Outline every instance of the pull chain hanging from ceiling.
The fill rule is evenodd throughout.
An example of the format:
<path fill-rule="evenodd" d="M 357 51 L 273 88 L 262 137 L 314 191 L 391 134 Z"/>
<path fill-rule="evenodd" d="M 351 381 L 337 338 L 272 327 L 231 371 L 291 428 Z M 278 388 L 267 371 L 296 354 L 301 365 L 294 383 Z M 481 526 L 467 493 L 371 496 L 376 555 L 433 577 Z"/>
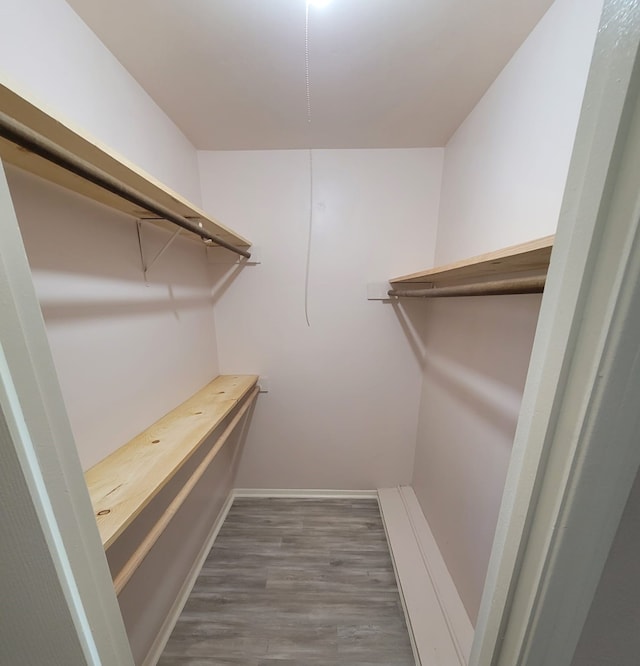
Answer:
<path fill-rule="evenodd" d="M 308 157 L 309 155 L 309 211 L 308 234 L 307 250 L 305 275 L 304 309 L 307 326 L 310 327 L 309 310 L 309 285 L 310 267 L 313 221 L 313 160 L 311 142 L 311 123 L 312 119 L 311 100 L 310 72 L 309 63 L 309 13 L 310 1 L 306 0 L 305 33 L 305 71 L 306 91 L 307 113 L 307 121 L 309 140 Z"/>

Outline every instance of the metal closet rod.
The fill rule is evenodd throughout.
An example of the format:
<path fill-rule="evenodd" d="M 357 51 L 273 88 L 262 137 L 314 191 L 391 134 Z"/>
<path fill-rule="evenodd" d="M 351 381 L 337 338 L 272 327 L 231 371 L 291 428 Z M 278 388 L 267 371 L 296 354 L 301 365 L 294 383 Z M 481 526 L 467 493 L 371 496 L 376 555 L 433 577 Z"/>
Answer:
<path fill-rule="evenodd" d="M 83 160 L 5 114 L 0 114 L 0 136 L 37 155 L 130 202 L 180 227 L 246 258 L 251 258 L 250 253 L 206 231 L 188 219 L 172 211 Z"/>
<path fill-rule="evenodd" d="M 421 289 L 390 289 L 387 296 L 405 298 L 430 298 L 493 295 L 539 293 L 544 291 L 546 276 L 538 277 L 515 278 L 479 283 Z"/>

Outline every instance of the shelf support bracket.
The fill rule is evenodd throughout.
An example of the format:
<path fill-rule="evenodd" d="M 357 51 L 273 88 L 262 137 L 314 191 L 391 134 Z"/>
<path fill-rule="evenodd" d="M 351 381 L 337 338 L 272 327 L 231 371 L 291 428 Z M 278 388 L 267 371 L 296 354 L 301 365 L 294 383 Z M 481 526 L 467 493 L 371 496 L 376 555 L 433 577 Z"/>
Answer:
<path fill-rule="evenodd" d="M 159 259 L 166 251 L 183 230 L 179 227 L 172 235 L 151 261 L 147 264 L 144 254 L 142 240 L 142 224 L 141 220 L 136 220 L 139 249 L 142 267 L 146 285 L 148 282 L 148 272 Z"/>
<path fill-rule="evenodd" d="M 150 286 L 147 279 L 147 269 L 142 245 L 142 241 L 141 234 L 142 224 L 140 220 L 136 220 L 136 225 L 138 245 L 140 254 L 141 266 L 146 286 Z"/>
<path fill-rule="evenodd" d="M 250 259 L 238 256 L 230 260 L 227 253 L 218 246 L 204 239 L 204 243 L 206 250 L 208 264 L 233 266 L 234 265 L 251 266 L 262 264 L 262 255 L 260 247 L 253 245 Z"/>
<path fill-rule="evenodd" d="M 180 234 L 183 230 L 179 227 L 172 235 L 171 237 L 146 267 L 146 271 L 149 271 L 158 260 L 170 246 L 173 242 Z"/>

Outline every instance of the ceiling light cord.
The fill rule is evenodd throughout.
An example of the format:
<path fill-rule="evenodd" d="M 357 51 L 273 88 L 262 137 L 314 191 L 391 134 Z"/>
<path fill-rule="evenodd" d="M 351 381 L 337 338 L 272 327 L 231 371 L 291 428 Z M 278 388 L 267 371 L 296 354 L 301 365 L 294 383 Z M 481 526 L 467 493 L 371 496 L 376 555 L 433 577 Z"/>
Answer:
<path fill-rule="evenodd" d="M 308 234 L 305 277 L 305 301 L 304 305 L 305 309 L 305 318 L 308 327 L 310 327 L 309 310 L 309 288 L 310 266 L 312 240 L 313 220 L 313 161 L 312 150 L 311 147 L 308 151 L 309 157 L 309 211 Z"/>
<path fill-rule="evenodd" d="M 311 136 L 311 123 L 312 119 L 311 98 L 310 73 L 309 60 L 309 10 L 310 2 L 307 0 L 306 5 L 305 28 L 305 71 L 307 114 L 307 122 L 309 138 L 309 147 L 308 151 L 309 159 L 309 209 L 308 232 L 307 249 L 305 273 L 304 304 L 305 319 L 308 327 L 310 328 L 309 308 L 309 291 L 310 269 L 313 223 L 313 162 Z"/>

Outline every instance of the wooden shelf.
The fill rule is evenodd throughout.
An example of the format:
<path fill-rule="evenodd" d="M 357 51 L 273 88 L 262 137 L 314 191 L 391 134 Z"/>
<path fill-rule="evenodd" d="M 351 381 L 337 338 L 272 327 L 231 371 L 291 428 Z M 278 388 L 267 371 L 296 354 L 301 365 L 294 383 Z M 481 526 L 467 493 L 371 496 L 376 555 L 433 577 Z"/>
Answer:
<path fill-rule="evenodd" d="M 183 198 L 102 144 L 59 120 L 7 87 L 0 84 L 0 113 L 18 122 L 89 164 L 169 209 L 174 213 L 201 224 L 204 230 L 234 245 L 245 248 L 251 245 L 249 241 L 192 205 Z M 0 137 L 0 157 L 8 163 L 126 214 L 138 219 L 147 219 L 162 227 L 175 230 L 175 226 L 120 197 L 18 146 L 5 138 Z M 184 236 L 201 241 L 197 235 L 185 230 Z"/>
<path fill-rule="evenodd" d="M 258 377 L 254 375 L 232 375 L 218 377 L 178 407 L 87 471 L 85 477 L 104 548 L 108 548 L 153 498 L 173 477 L 204 441 L 234 409 L 257 383 Z"/>
<path fill-rule="evenodd" d="M 450 285 L 451 284 L 489 278 L 496 279 L 523 272 L 534 272 L 545 273 L 548 267 L 554 239 L 552 235 L 532 241 L 460 261 L 392 279 L 390 283 L 395 286 L 413 284 Z"/>

